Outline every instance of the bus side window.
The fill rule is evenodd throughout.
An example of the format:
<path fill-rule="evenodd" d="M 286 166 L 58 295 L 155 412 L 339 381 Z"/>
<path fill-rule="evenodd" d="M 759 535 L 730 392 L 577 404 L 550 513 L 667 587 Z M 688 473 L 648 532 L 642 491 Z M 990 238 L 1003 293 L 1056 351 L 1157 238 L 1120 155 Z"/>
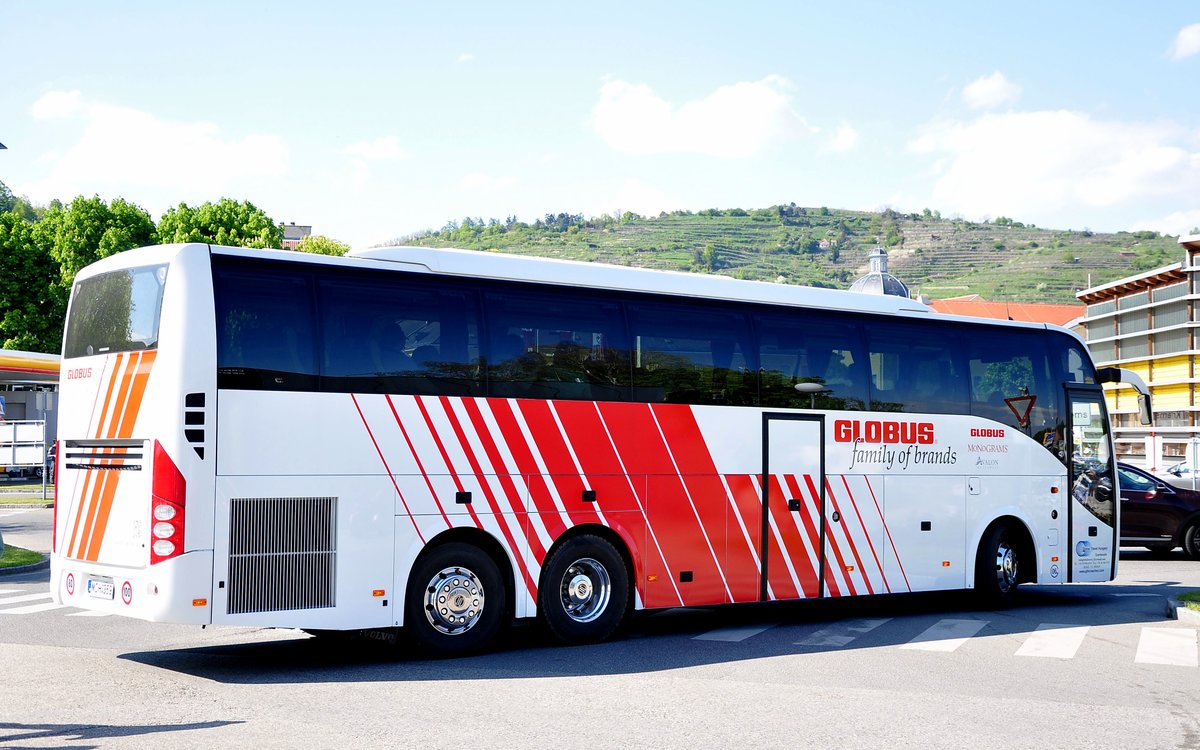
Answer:
<path fill-rule="evenodd" d="M 808 309 L 775 313 L 759 313 L 756 317 L 760 364 L 760 397 L 762 405 L 775 408 L 812 408 L 834 410 L 861 410 L 866 406 L 867 390 L 866 356 L 857 322 L 851 317 L 843 316 L 837 321 L 829 319 L 821 312 Z M 812 383 L 825 389 L 814 393 L 796 391 L 795 384 Z"/>
<path fill-rule="evenodd" d="M 630 302 L 629 307 L 634 348 L 634 399 L 638 401 L 694 404 L 753 405 L 757 403 L 756 354 L 749 345 L 750 337 L 749 319 L 737 310 L 723 311 L 677 304 L 652 302 Z"/>
<path fill-rule="evenodd" d="M 960 354 L 961 346 L 952 327 L 942 324 L 927 325 L 924 321 L 878 323 L 868 328 L 871 369 L 871 410 L 916 413 L 965 413 L 968 407 L 966 365 Z"/>
<path fill-rule="evenodd" d="M 968 341 L 966 346 L 971 382 L 971 414 L 1023 429 L 1032 434 L 1057 427 L 1053 423 L 1058 401 L 1058 392 L 1061 387 L 1050 374 L 1044 332 L 1029 330 L 997 328 L 993 331 L 979 332 Z"/>
<path fill-rule="evenodd" d="M 260 390 L 315 390 L 317 370 L 311 287 L 307 274 L 231 262 L 227 264 L 214 264 L 214 291 L 216 303 L 218 347 L 218 387 Z"/>
<path fill-rule="evenodd" d="M 322 359 L 322 387 L 323 391 L 466 396 L 483 394 L 479 368 L 477 306 L 473 293 L 455 288 L 454 282 L 427 285 L 402 274 L 373 275 L 368 277 L 347 274 L 322 278 L 319 283 L 324 347 Z"/>
<path fill-rule="evenodd" d="M 489 347 L 487 357 L 488 391 L 490 396 L 607 401 L 627 401 L 629 397 L 629 359 L 620 304 L 606 295 L 582 290 L 559 294 L 529 291 L 523 288 L 509 288 L 486 292 L 484 296 L 489 325 Z"/>

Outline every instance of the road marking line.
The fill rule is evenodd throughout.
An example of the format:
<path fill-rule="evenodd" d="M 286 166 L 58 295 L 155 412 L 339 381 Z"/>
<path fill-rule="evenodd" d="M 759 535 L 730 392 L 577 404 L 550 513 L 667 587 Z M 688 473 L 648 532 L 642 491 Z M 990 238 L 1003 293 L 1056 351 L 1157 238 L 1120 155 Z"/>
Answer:
<path fill-rule="evenodd" d="M 1075 656 L 1091 626 L 1075 626 L 1060 624 L 1045 623 L 1039 624 L 1035 632 L 1029 636 L 1014 655 L 1047 658 L 1070 659 Z"/>
<path fill-rule="evenodd" d="M 19 593 L 20 590 L 14 589 L 0 589 L 0 596 L 10 594 Z"/>
<path fill-rule="evenodd" d="M 988 621 L 978 620 L 943 619 L 929 628 L 900 648 L 905 649 L 944 652 L 953 652 L 988 624 Z"/>
<path fill-rule="evenodd" d="M 776 622 L 763 626 L 747 626 L 720 628 L 700 635 L 694 636 L 693 640 L 719 641 L 726 642 L 740 642 L 776 626 Z"/>
<path fill-rule="evenodd" d="M 880 618 L 878 619 L 859 619 L 835 624 L 817 631 L 800 641 L 796 641 L 794 645 L 823 647 L 821 646 L 844 647 L 861 635 L 865 634 L 890 621 L 893 618 Z"/>
<path fill-rule="evenodd" d="M 0 605 L 5 605 L 17 603 L 41 600 L 53 598 L 49 592 L 44 593 L 30 594 L 19 596 L 5 598 L 0 601 Z"/>
<path fill-rule="evenodd" d="M 53 603 L 52 601 L 47 603 L 31 605 L 9 609 L 0 609 L 0 615 L 22 615 L 62 608 L 65 608 L 67 605 Z"/>
<path fill-rule="evenodd" d="M 1188 628 L 1159 628 L 1143 627 L 1135 658 L 1135 663 L 1158 664 L 1192 667 L 1200 666 L 1197 649 L 1197 630 Z"/>

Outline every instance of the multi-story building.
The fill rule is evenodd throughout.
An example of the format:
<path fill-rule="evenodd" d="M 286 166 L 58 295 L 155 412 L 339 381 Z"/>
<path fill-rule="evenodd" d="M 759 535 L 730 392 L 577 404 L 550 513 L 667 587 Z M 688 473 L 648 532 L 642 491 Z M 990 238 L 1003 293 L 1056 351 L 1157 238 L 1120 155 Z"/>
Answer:
<path fill-rule="evenodd" d="M 1135 391 L 1127 386 L 1105 386 L 1117 444 L 1118 457 L 1157 471 L 1184 460 L 1200 463 L 1200 398 L 1197 393 L 1200 371 L 1200 235 L 1181 237 L 1182 261 L 1084 290 L 1076 295 L 1087 306 L 1084 324 L 1089 347 L 1098 366 L 1119 366 L 1137 372 L 1151 388 L 1155 424 L 1148 426 L 1139 423 Z"/>

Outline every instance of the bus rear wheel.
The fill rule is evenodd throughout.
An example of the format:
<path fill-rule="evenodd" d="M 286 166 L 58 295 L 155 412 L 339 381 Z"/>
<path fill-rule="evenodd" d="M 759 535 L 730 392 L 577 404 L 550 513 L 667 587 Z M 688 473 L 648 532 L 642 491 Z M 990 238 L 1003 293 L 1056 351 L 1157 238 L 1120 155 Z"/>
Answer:
<path fill-rule="evenodd" d="M 542 618 L 553 635 L 566 644 L 583 644 L 600 642 L 612 636 L 622 624 L 628 607 L 629 593 L 629 578 L 624 559 L 611 543 L 595 535 L 581 535 L 567 541 L 549 557 L 543 569 L 542 585 L 539 591 L 539 606 Z"/>
<path fill-rule="evenodd" d="M 422 651 L 437 657 L 457 656 L 477 652 L 489 644 L 499 632 L 504 622 L 506 594 L 503 578 L 495 561 L 484 551 L 468 544 L 448 543 L 425 553 L 414 566 L 409 581 L 405 604 L 405 628 L 414 642 Z"/>
<path fill-rule="evenodd" d="M 1006 607 L 1011 605 L 1015 599 L 1021 572 L 1020 548 L 1011 530 L 1003 525 L 996 525 L 988 531 L 980 545 L 976 561 L 975 582 L 976 593 L 985 605 L 997 607 Z"/>

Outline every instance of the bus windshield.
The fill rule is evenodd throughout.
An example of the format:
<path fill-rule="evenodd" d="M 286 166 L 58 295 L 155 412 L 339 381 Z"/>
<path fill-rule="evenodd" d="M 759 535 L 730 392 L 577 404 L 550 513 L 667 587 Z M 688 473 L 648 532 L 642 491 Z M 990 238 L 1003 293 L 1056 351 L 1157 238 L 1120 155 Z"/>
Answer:
<path fill-rule="evenodd" d="M 135 350 L 154 349 L 157 345 L 160 313 L 167 265 L 153 265 L 105 273 L 79 281 L 74 285 L 65 336 L 64 358 L 71 358 Z"/>

